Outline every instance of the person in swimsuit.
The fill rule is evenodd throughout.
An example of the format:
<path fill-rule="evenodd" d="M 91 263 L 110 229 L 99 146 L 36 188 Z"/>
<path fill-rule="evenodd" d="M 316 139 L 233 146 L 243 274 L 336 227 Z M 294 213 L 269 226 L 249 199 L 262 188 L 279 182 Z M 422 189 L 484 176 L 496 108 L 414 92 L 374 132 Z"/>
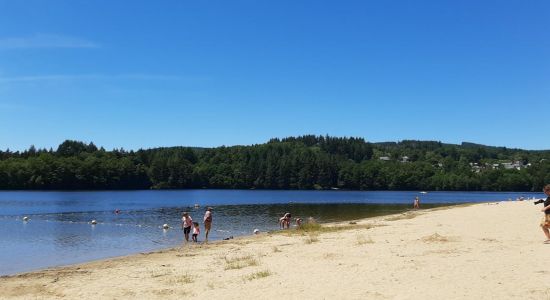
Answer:
<path fill-rule="evenodd" d="M 420 200 L 418 196 L 417 197 L 416 196 L 414 200 L 413 207 L 415 209 L 419 209 L 420 207 Z"/>
<path fill-rule="evenodd" d="M 543 204 L 545 206 L 540 210 L 545 214 L 540 224 L 541 227 L 546 237 L 545 244 L 550 244 L 550 191 L 550 184 L 547 184 L 544 188 L 543 190 L 547 197 Z"/>
<path fill-rule="evenodd" d="M 285 215 L 279 219 L 279 224 L 282 229 L 285 229 L 286 226 L 287 230 L 290 226 L 291 218 L 291 214 L 287 212 L 287 213 L 283 214 Z"/>
<path fill-rule="evenodd" d="M 208 236 L 211 229 L 212 223 L 212 207 L 208 207 L 206 211 L 203 219 L 205 230 L 205 241 L 208 241 Z"/>
<path fill-rule="evenodd" d="M 189 236 L 191 228 L 192 224 L 193 226 L 193 221 L 191 217 L 189 216 L 188 212 L 183 212 L 182 215 L 182 221 L 181 225 L 182 229 L 184 232 L 185 239 L 188 243 L 189 239 Z"/>

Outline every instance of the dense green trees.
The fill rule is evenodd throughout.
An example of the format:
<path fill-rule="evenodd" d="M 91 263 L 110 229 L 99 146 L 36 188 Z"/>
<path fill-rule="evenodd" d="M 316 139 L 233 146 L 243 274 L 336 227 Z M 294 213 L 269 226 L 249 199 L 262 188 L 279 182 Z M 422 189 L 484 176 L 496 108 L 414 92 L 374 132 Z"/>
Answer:
<path fill-rule="evenodd" d="M 550 151 L 530 151 L 465 143 L 459 146 L 430 141 L 404 141 L 396 143 L 369 143 L 360 138 L 344 138 L 309 135 L 271 140 L 265 144 L 247 146 L 221 147 L 209 149 L 182 147 L 160 148 L 127 152 L 122 149 L 107 151 L 94 145 L 75 141 L 65 141 L 55 150 L 37 149 L 33 146 L 23 152 L 0 151 L 0 189 L 133 189 L 166 188 L 309 189 L 394 190 L 470 190 L 493 191 L 539 191 L 545 183 L 550 183 Z M 379 157 L 390 157 L 380 161 Z"/>

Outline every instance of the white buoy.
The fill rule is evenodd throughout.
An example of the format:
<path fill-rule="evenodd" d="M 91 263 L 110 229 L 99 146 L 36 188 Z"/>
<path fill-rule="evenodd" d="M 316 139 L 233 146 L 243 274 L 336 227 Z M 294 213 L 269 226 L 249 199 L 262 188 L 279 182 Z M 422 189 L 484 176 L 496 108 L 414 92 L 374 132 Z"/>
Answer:
<path fill-rule="evenodd" d="M 96 225 L 97 223 L 97 221 L 96 220 L 92 220 L 91 223 L 92 225 Z"/>
<path fill-rule="evenodd" d="M 27 222 L 29 219 L 29 217 L 25 216 L 24 218 L 23 216 L 23 221 Z"/>
<path fill-rule="evenodd" d="M 169 225 L 167 224 L 163 224 L 163 229 L 169 229 Z"/>
<path fill-rule="evenodd" d="M 254 229 L 253 233 L 254 231 L 254 234 L 259 234 L 260 233 L 259 229 Z"/>

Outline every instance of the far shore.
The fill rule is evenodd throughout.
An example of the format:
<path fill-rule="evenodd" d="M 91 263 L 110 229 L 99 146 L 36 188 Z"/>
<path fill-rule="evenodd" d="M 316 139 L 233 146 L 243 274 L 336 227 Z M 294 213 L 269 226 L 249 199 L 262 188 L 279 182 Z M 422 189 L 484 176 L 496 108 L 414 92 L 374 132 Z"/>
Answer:
<path fill-rule="evenodd" d="M 190 244 L 175 248 L 8 276 L 0 277 L 0 299 L 60 299 L 64 298 L 97 299 L 180 299 L 185 296 L 201 299 L 428 299 L 550 299 L 550 273 L 546 264 L 550 259 L 550 245 L 544 244 L 544 236 L 538 225 L 541 217 L 540 206 L 533 205 L 533 201 L 508 201 L 455 206 L 415 211 L 357 221 L 310 227 L 308 231 L 290 230 L 256 235 L 198 245 Z"/>
<path fill-rule="evenodd" d="M 234 191 L 321 191 L 344 192 L 417 192 L 422 193 L 424 192 L 429 193 L 446 192 L 450 193 L 454 192 L 459 193 L 465 192 L 488 193 L 505 193 L 530 194 L 535 193 L 539 196 L 540 192 L 534 191 L 501 191 L 497 190 L 493 191 L 487 190 L 392 190 L 388 189 L 384 190 L 366 190 L 356 189 L 332 188 L 333 187 L 317 189 L 313 188 L 307 189 L 279 189 L 257 188 L 253 187 L 249 188 L 215 188 L 205 187 L 203 188 L 155 188 L 133 189 L 0 189 L 0 192 L 116 192 L 118 191 L 122 192 L 143 191 L 177 191 L 200 190 Z"/>

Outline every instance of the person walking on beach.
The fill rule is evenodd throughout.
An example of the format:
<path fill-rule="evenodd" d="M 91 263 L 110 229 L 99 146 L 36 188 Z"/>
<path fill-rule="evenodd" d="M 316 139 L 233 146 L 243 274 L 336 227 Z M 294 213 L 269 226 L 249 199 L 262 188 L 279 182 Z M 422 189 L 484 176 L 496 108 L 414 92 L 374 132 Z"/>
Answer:
<path fill-rule="evenodd" d="M 418 196 L 416 196 L 414 200 L 413 207 L 413 209 L 419 209 L 420 207 L 420 200 Z"/>
<path fill-rule="evenodd" d="M 212 221 L 212 207 L 208 207 L 206 211 L 203 219 L 205 230 L 205 241 L 208 241 L 208 236 L 211 229 Z"/>
<path fill-rule="evenodd" d="M 543 204 L 545 206 L 540 210 L 545 214 L 543 219 L 542 220 L 540 225 L 543 231 L 546 236 L 545 244 L 550 244 L 550 191 L 550 183 L 543 187 L 545 188 L 543 190 L 547 197 Z"/>
<path fill-rule="evenodd" d="M 191 229 L 192 224 L 193 226 L 193 221 L 191 217 L 189 216 L 188 212 L 183 212 L 182 215 L 182 221 L 181 225 L 182 229 L 184 232 L 185 239 L 188 243 L 189 239 L 189 236 Z"/>

